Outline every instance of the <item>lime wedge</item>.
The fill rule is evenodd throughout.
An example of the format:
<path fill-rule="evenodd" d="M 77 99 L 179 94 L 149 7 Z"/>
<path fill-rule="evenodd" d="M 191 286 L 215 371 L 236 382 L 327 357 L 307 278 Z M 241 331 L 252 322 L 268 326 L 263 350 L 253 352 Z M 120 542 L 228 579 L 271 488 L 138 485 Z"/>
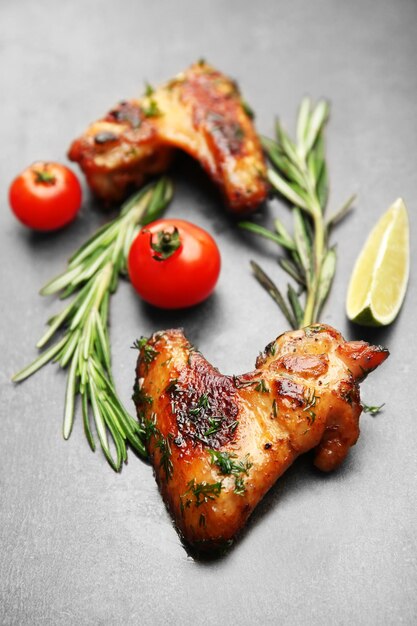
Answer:
<path fill-rule="evenodd" d="M 355 264 L 348 288 L 346 307 L 347 316 L 352 321 L 365 326 L 384 326 L 391 323 L 397 315 L 401 307 L 405 295 L 409 273 L 409 226 L 407 210 L 404 201 L 399 197 L 380 219 L 371 232 Z"/>

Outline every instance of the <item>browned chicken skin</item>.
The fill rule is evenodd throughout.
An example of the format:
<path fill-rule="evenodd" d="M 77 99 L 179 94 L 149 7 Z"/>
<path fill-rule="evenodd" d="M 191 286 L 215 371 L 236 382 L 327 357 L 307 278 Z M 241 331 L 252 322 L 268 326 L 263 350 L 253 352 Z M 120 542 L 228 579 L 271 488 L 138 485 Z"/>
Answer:
<path fill-rule="evenodd" d="M 314 325 L 304 329 L 285 333 L 272 342 L 258 358 L 254 372 L 235 377 L 223 375 L 194 350 L 180 330 L 161 332 L 141 342 L 134 397 L 140 421 L 145 429 L 150 457 L 160 489 L 181 534 L 187 543 L 201 550 L 218 547 L 232 539 L 243 526 L 256 505 L 275 482 L 299 455 L 315 448 L 315 466 L 327 472 L 338 466 L 358 439 L 361 408 L 358 383 L 388 357 L 388 350 L 362 342 L 346 342 L 340 334 L 330 326 Z"/>
<path fill-rule="evenodd" d="M 211 178 L 220 188 L 230 209 L 238 214 L 255 210 L 266 197 L 267 191 L 265 163 L 260 143 L 251 120 L 243 103 L 236 83 L 204 62 L 195 64 L 166 84 L 140 99 L 120 103 L 102 119 L 92 124 L 81 137 L 75 140 L 69 149 L 69 158 L 79 163 L 93 191 L 103 199 L 112 201 L 123 199 L 130 186 L 140 186 L 149 175 L 165 171 L 170 163 L 174 148 L 180 148 L 199 161 Z"/>

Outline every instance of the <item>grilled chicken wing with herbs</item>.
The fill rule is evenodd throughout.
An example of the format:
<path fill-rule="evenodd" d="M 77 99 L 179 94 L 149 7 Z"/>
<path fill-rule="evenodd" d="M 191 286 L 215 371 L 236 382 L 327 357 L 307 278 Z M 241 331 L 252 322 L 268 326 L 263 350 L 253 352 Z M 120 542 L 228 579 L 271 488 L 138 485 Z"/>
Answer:
<path fill-rule="evenodd" d="M 220 188 L 230 209 L 237 213 L 245 213 L 256 209 L 267 195 L 266 168 L 261 146 L 249 114 L 242 100 L 236 83 L 206 63 L 200 61 L 155 91 L 148 87 L 147 93 L 143 98 L 120 103 L 102 119 L 92 124 L 81 137 L 75 140 L 69 150 L 69 158 L 79 163 L 87 178 L 88 183 L 96 194 L 106 200 L 121 200 L 131 186 L 139 186 L 150 175 L 166 170 L 175 148 L 180 148 L 199 161 L 211 178 Z"/>
<path fill-rule="evenodd" d="M 341 463 L 360 435 L 358 423 L 361 412 L 359 382 L 388 357 L 388 351 L 361 341 L 346 342 L 338 331 L 329 326 L 313 325 L 304 329 L 285 333 L 272 342 L 257 359 L 255 371 L 239 376 L 224 376 L 192 347 L 179 329 L 154 334 L 149 340 L 143 339 L 137 344 L 140 350 L 134 396 L 139 419 L 145 430 L 149 454 L 160 489 L 181 534 L 187 543 L 201 550 L 218 547 L 231 540 L 242 527 L 257 504 L 274 483 L 300 454 L 315 448 L 315 465 L 323 471 L 331 471 Z"/>

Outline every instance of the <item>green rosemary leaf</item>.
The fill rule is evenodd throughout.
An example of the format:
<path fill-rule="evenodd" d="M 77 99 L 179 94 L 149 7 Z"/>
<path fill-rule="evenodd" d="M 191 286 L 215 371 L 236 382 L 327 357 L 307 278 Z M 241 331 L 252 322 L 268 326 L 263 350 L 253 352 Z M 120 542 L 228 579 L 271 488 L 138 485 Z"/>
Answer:
<path fill-rule="evenodd" d="M 253 261 L 251 261 L 252 269 L 256 278 L 261 285 L 270 295 L 278 305 L 292 328 L 297 328 L 296 322 L 285 301 L 284 298 L 278 288 L 262 269 Z"/>
<path fill-rule="evenodd" d="M 283 156 L 283 154 L 280 145 L 275 141 L 265 136 L 261 135 L 260 137 L 262 146 L 267 153 L 269 158 L 269 153 L 277 154 L 278 155 Z"/>
<path fill-rule="evenodd" d="M 160 214 L 170 202 L 172 200 L 173 192 L 173 186 L 170 180 L 164 177 L 157 182 L 157 183 L 148 207 L 144 216 L 141 222 L 143 226 L 155 220 L 160 216 Z"/>
<path fill-rule="evenodd" d="M 20 382 L 24 380 L 33 374 L 37 371 L 47 363 L 52 360 L 55 355 L 60 351 L 67 341 L 67 335 L 59 341 L 44 352 L 28 366 L 23 369 L 17 373 L 13 375 L 12 380 L 14 382 Z"/>
<path fill-rule="evenodd" d="M 304 312 L 300 302 L 297 294 L 291 285 L 292 284 L 287 284 L 287 295 L 296 323 L 296 327 L 301 327 L 302 323 Z"/>
<path fill-rule="evenodd" d="M 89 378 L 93 381 L 97 389 L 104 390 L 110 384 L 107 377 L 107 374 L 102 365 L 95 356 L 91 356 L 91 358 L 87 361 L 88 363 Z"/>
<path fill-rule="evenodd" d="M 118 223 L 120 219 L 120 217 L 112 222 L 105 224 L 101 227 L 82 245 L 78 249 L 69 259 L 68 267 L 73 268 L 80 264 L 84 259 L 88 257 L 96 250 L 100 248 L 105 248 L 108 246 L 117 230 Z"/>
<path fill-rule="evenodd" d="M 307 135 L 305 139 L 305 154 L 308 154 L 313 147 L 321 130 L 327 119 L 329 114 L 329 104 L 323 100 L 318 102 L 311 114 Z"/>
<path fill-rule="evenodd" d="M 94 319 L 96 327 L 96 346 L 100 346 L 101 352 L 102 352 L 104 365 L 107 370 L 110 370 L 110 354 L 108 342 L 103 326 L 101 317 L 99 313 L 95 312 L 94 315 Z"/>
<path fill-rule="evenodd" d="M 116 276 L 118 273 L 119 268 L 117 267 L 121 251 L 123 250 L 124 239 L 125 235 L 125 229 L 120 229 L 115 239 L 113 246 L 111 258 L 112 263 L 117 269 L 114 273 Z"/>
<path fill-rule="evenodd" d="M 295 263 L 288 259 L 281 257 L 278 260 L 279 265 L 300 285 L 305 288 L 306 283 L 305 279 L 298 270 L 298 269 Z"/>
<path fill-rule="evenodd" d="M 72 281 L 72 287 L 73 289 L 80 283 L 84 282 L 89 279 L 101 269 L 102 269 L 105 264 L 108 260 L 109 253 L 107 248 L 99 253 L 93 262 L 93 258 L 89 258 L 87 267 Z"/>
<path fill-rule="evenodd" d="M 112 272 L 111 278 L 109 286 L 109 292 L 112 296 L 116 291 L 118 286 L 119 278 L 119 274 L 120 266 L 115 264 L 114 269 L 115 271 Z"/>
<path fill-rule="evenodd" d="M 65 405 L 63 427 L 63 435 L 64 439 L 68 439 L 71 433 L 74 419 L 75 403 L 76 373 L 77 375 L 77 358 L 74 358 L 71 363 L 69 370 L 66 390 Z"/>
<path fill-rule="evenodd" d="M 288 136 L 282 127 L 278 119 L 277 118 L 275 125 L 276 136 L 278 143 L 282 148 L 282 150 L 287 157 L 292 161 L 294 165 L 298 166 L 298 157 L 296 149 L 293 143 Z"/>
<path fill-rule="evenodd" d="M 277 218 L 274 221 L 275 229 L 277 233 L 286 243 L 285 247 L 289 249 L 295 250 L 296 248 L 294 240 L 288 232 L 283 223 Z"/>
<path fill-rule="evenodd" d="M 239 227 L 262 236 L 284 247 L 288 248 L 288 242 L 284 238 L 279 235 L 272 232 L 264 227 L 253 222 L 244 221 L 238 223 Z M 292 245 L 289 249 L 293 249 Z"/>
<path fill-rule="evenodd" d="M 327 226 L 329 229 L 332 228 L 344 219 L 354 207 L 352 206 L 356 199 L 356 194 L 352 194 L 347 200 L 338 211 L 329 218 L 327 222 Z"/>
<path fill-rule="evenodd" d="M 297 132 L 296 130 L 298 146 L 302 149 L 302 153 L 306 154 L 309 150 L 305 150 L 306 140 L 308 133 L 310 118 L 311 102 L 310 98 L 307 97 L 302 100 L 299 110 L 297 122 Z"/>
<path fill-rule="evenodd" d="M 305 272 L 307 280 L 307 284 L 309 283 L 311 270 L 311 260 L 312 252 L 311 245 L 307 229 L 305 224 L 305 220 L 300 210 L 296 206 L 293 210 L 294 220 L 294 237 L 300 260 Z"/>
<path fill-rule="evenodd" d="M 98 435 L 102 449 L 108 461 L 114 470 L 118 471 L 119 467 L 115 463 L 110 450 L 108 440 L 105 422 L 102 414 L 100 410 L 100 407 L 97 396 L 97 390 L 91 378 L 88 384 L 90 402 L 92 407 L 93 415 Z"/>
<path fill-rule="evenodd" d="M 83 358 L 87 361 L 89 357 L 91 349 L 91 345 L 93 341 L 93 322 L 91 314 L 87 319 L 85 326 L 85 331 L 83 343 Z"/>
<path fill-rule="evenodd" d="M 117 223 L 117 221 L 122 221 L 124 217 L 133 210 L 139 206 L 141 202 L 152 189 L 152 184 L 148 184 L 132 195 L 123 203 L 120 211 L 120 215 L 118 219 L 113 223 Z"/>
<path fill-rule="evenodd" d="M 78 325 L 85 319 L 88 312 L 91 307 L 96 296 L 97 289 L 99 280 L 95 279 L 94 281 L 90 279 L 92 282 L 90 291 L 88 291 L 86 296 L 83 301 L 78 308 L 76 313 L 72 319 L 71 323 L 69 327 L 71 331 L 75 330 Z"/>
<path fill-rule="evenodd" d="M 84 430 L 87 439 L 90 447 L 93 452 L 95 452 L 95 442 L 91 430 L 89 414 L 88 397 L 86 392 L 81 395 L 82 403 L 82 411 Z"/>
<path fill-rule="evenodd" d="M 134 222 L 131 222 L 127 227 L 124 239 L 123 245 L 123 249 L 122 258 L 127 259 L 130 249 L 132 243 L 135 236 L 140 230 Z"/>
<path fill-rule="evenodd" d="M 110 297 L 110 293 L 106 292 L 103 297 L 102 300 L 100 309 L 100 313 L 101 319 L 105 332 L 107 343 L 109 344 L 107 329 L 108 315 Z"/>
<path fill-rule="evenodd" d="M 307 168 L 310 180 L 315 190 L 317 189 L 317 183 L 320 178 L 325 161 L 324 148 L 324 135 L 321 131 L 318 136 L 315 144 L 313 149 L 309 152 L 306 158 Z"/>
<path fill-rule="evenodd" d="M 304 199 L 294 190 L 292 186 L 281 177 L 278 173 L 271 169 L 268 169 L 267 173 L 268 179 L 272 186 L 286 198 L 289 202 L 298 206 L 308 212 L 309 209 Z"/>
<path fill-rule="evenodd" d="M 41 348 L 48 343 L 48 342 L 64 322 L 70 315 L 73 309 L 73 305 L 72 303 L 63 310 L 60 314 L 55 317 L 53 321 L 50 325 L 47 331 L 39 341 L 37 342 L 36 347 Z"/>
<path fill-rule="evenodd" d="M 334 247 L 328 250 L 322 264 L 317 295 L 316 302 L 315 319 L 318 318 L 323 305 L 329 293 L 335 272 L 336 266 L 336 252 Z"/>
<path fill-rule="evenodd" d="M 116 449 L 116 460 L 115 464 L 118 470 L 120 468 L 122 463 L 126 457 L 126 450 L 123 438 L 123 431 L 116 417 L 107 401 L 103 398 L 100 402 L 100 407 L 102 415 L 105 421 L 105 424 L 110 434 Z"/>
<path fill-rule="evenodd" d="M 328 194 L 328 176 L 327 167 L 325 163 L 324 163 L 318 180 L 316 185 L 317 193 L 317 197 L 323 213 L 324 213 L 327 204 Z"/>
<path fill-rule="evenodd" d="M 303 200 L 304 204 L 307 208 L 303 210 L 308 214 L 310 214 L 310 209 L 308 208 L 309 204 L 310 201 L 309 196 L 309 192 L 305 190 L 304 185 L 300 185 L 295 182 L 291 182 L 291 186 L 294 192 Z M 304 207 L 299 207 L 302 208 Z"/>
<path fill-rule="evenodd" d="M 59 364 L 63 368 L 65 368 L 69 361 L 73 356 L 75 350 L 79 342 L 80 337 L 81 333 L 78 329 L 70 336 L 66 344 L 62 350 L 60 356 Z M 77 359 L 76 355 L 74 358 Z"/>
<path fill-rule="evenodd" d="M 80 374 L 81 380 L 81 389 L 83 390 L 87 385 L 88 379 L 87 362 L 84 361 L 82 357 L 82 351 L 81 348 L 78 352 L 78 369 Z M 82 340 L 81 340 L 80 345 L 81 347 L 81 344 Z"/>
<path fill-rule="evenodd" d="M 303 186 L 304 182 L 302 173 L 299 170 L 285 155 L 282 151 L 281 147 L 275 142 L 263 136 L 261 140 L 263 146 L 267 153 L 269 159 L 275 167 L 279 170 L 289 179 L 301 186 Z"/>
<path fill-rule="evenodd" d="M 56 293 L 62 289 L 66 287 L 81 273 L 83 268 L 80 266 L 75 267 L 75 268 L 68 270 L 50 281 L 43 287 L 41 288 L 40 293 L 42 295 L 50 295 Z"/>

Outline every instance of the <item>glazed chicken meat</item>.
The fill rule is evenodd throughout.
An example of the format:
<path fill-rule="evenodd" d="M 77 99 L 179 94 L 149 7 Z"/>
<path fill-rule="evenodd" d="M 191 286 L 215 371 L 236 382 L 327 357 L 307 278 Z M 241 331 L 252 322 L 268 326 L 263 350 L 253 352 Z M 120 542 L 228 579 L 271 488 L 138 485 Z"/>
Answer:
<path fill-rule="evenodd" d="M 267 196 L 266 168 L 261 146 L 247 108 L 243 102 L 236 83 L 206 63 L 200 61 L 164 85 L 154 90 L 149 87 L 144 98 L 120 102 L 105 117 L 90 125 L 84 134 L 73 142 L 69 151 L 69 158 L 79 163 L 92 190 L 106 201 L 117 201 L 123 198 L 131 187 L 140 186 L 149 176 L 165 171 L 170 163 L 175 149 L 181 149 L 199 161 L 201 165 L 221 191 L 229 208 L 236 213 L 245 213 L 255 210 Z"/>
<path fill-rule="evenodd" d="M 361 341 L 346 342 L 338 331 L 329 326 L 316 324 L 300 330 L 285 333 L 269 344 L 257 360 L 255 371 L 239 376 L 223 375 L 195 350 L 180 330 L 168 330 L 138 342 L 139 354 L 134 396 L 138 416 L 146 437 L 149 455 L 162 495 L 185 542 L 201 551 L 219 548 L 234 538 L 264 495 L 299 455 L 311 449 L 315 450 L 314 464 L 327 473 L 338 466 L 358 439 L 361 407 L 358 383 L 387 358 L 388 351 Z"/>

